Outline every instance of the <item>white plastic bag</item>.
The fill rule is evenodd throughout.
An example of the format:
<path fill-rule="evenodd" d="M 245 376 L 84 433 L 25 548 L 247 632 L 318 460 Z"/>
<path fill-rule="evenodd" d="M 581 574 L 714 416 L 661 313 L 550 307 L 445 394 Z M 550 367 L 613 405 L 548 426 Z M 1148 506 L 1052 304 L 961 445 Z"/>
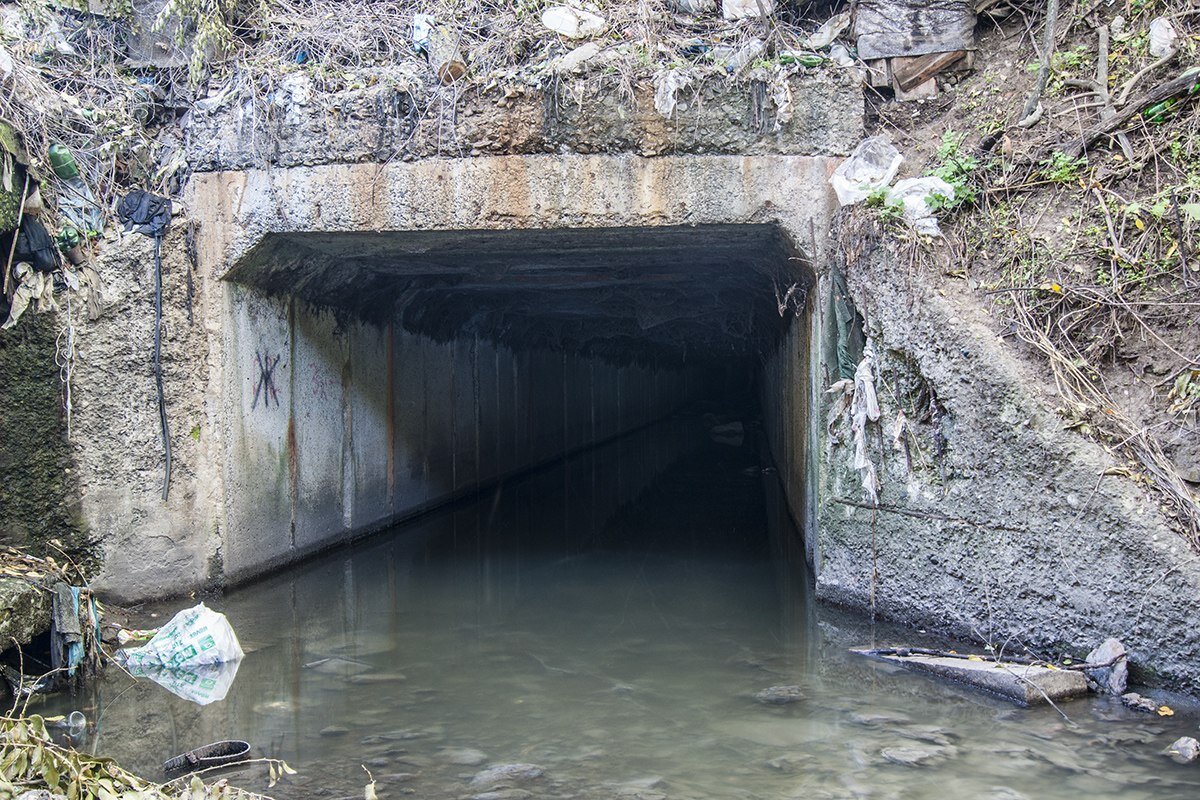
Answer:
<path fill-rule="evenodd" d="M 236 635 L 225 616 L 208 608 L 203 603 L 179 612 L 146 644 L 141 647 L 125 651 L 126 667 L 151 667 L 158 666 L 176 669 L 241 661 L 244 655 Z"/>
<path fill-rule="evenodd" d="M 774 0 L 722 0 L 722 13 L 725 20 L 736 20 L 746 18 L 759 18 L 765 13 L 769 15 L 773 13 L 775 9 Z"/>
<path fill-rule="evenodd" d="M 1151 55 L 1156 58 L 1164 58 L 1175 52 L 1178 35 L 1170 20 L 1161 16 L 1154 19 L 1149 25 L 1149 50 Z"/>
<path fill-rule="evenodd" d="M 874 190 L 887 186 L 898 171 L 904 158 L 886 136 L 873 136 L 863 140 L 852 153 L 832 174 L 830 181 L 842 206 L 864 201 Z"/>
<path fill-rule="evenodd" d="M 928 202 L 932 195 L 940 195 L 951 201 L 956 195 L 952 185 L 939 177 L 925 176 L 927 177 L 905 179 L 897 182 L 888 192 L 888 199 L 893 202 L 903 203 L 905 219 L 920 233 L 933 236 L 941 235 L 940 229 L 935 215 Z"/>
<path fill-rule="evenodd" d="M 542 23 L 546 28 L 570 39 L 587 38 L 602 34 L 608 25 L 603 17 L 590 12 L 565 6 L 552 6 L 544 11 L 541 16 Z"/>

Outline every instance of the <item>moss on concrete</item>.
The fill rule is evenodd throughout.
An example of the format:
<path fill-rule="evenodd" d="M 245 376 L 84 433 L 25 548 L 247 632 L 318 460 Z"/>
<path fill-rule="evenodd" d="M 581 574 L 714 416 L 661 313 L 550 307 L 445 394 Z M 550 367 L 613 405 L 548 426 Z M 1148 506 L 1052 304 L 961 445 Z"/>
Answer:
<path fill-rule="evenodd" d="M 71 483 L 71 458 L 62 403 L 61 385 L 55 360 L 56 319 L 53 315 L 27 313 L 15 328 L 0 332 L 0 542 L 36 555 L 57 555 L 47 542 L 57 538 L 74 558 L 89 559 L 86 537 L 78 520 L 77 500 Z"/>

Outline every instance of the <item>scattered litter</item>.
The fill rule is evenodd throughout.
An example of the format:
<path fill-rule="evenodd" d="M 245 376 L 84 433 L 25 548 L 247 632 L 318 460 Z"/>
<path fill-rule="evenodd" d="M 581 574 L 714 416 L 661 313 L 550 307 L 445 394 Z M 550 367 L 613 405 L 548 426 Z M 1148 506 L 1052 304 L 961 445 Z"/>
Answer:
<path fill-rule="evenodd" d="M 163 764 L 163 772 L 168 775 L 187 773 L 244 762 L 250 759 L 250 746 L 248 742 L 237 740 L 225 740 L 200 747 L 167 760 Z"/>
<path fill-rule="evenodd" d="M 62 181 L 63 190 L 58 199 L 58 210 L 77 231 L 82 238 L 89 238 L 98 235 L 103 229 L 103 213 L 91 190 L 82 178 L 77 164 L 71 151 L 63 144 L 52 144 L 49 149 L 49 158 L 52 169 L 57 177 Z"/>
<path fill-rule="evenodd" d="M 880 486 L 874 464 L 867 455 L 866 438 L 866 425 L 868 421 L 875 422 L 879 420 L 881 415 L 873 382 L 872 363 L 875 355 L 869 346 L 855 372 L 853 400 L 851 404 L 852 416 L 852 430 L 855 446 L 851 464 L 859 474 L 863 489 L 873 506 L 878 503 L 878 494 Z"/>
<path fill-rule="evenodd" d="M 766 42 L 757 38 L 753 38 L 732 54 L 727 63 L 727 71 L 732 74 L 739 72 L 759 58 L 767 49 Z"/>
<path fill-rule="evenodd" d="M 933 236 L 940 235 L 941 231 L 933 211 L 928 204 L 933 196 L 940 196 L 950 200 L 954 200 L 955 190 L 949 183 L 939 177 L 927 176 L 926 177 L 905 179 L 897 182 L 888 192 L 889 201 L 901 203 L 904 209 L 903 214 L 906 220 L 921 234 Z"/>
<path fill-rule="evenodd" d="M 677 92 L 690 84 L 691 78 L 689 74 L 683 70 L 675 69 L 663 69 L 654 78 L 655 88 L 654 105 L 657 112 L 663 117 L 670 119 L 677 105 Z"/>
<path fill-rule="evenodd" d="M 123 646 L 130 643 L 147 641 L 157 634 L 160 629 L 122 629 L 117 630 L 117 640 L 119 645 Z"/>
<path fill-rule="evenodd" d="M 124 652 L 123 658 L 127 669 L 136 677 L 148 677 L 179 696 L 202 705 L 223 699 L 234 679 L 244 654 L 235 634 L 224 615 L 209 609 L 203 603 L 179 612 L 144 645 Z"/>
<path fill-rule="evenodd" d="M 411 36 L 411 40 L 414 50 L 421 52 L 427 52 L 431 33 L 436 21 L 434 16 L 430 14 L 415 14 L 413 18 Z"/>
<path fill-rule="evenodd" d="M 171 668 L 208 665 L 240 661 L 244 655 L 235 633 L 224 615 L 208 608 L 202 602 L 194 607 L 180 611 L 143 646 L 124 651 L 126 667 L 162 666 Z"/>
<path fill-rule="evenodd" d="M 735 20 L 747 18 L 756 18 L 774 13 L 775 7 L 775 0 L 722 0 L 722 14 L 725 20 Z"/>
<path fill-rule="evenodd" d="M 846 68 L 855 66 L 857 62 L 851 54 L 848 48 L 841 44 L 833 44 L 829 49 L 829 59 L 836 65 L 840 67 Z"/>
<path fill-rule="evenodd" d="M 578 71 L 589 61 L 601 53 L 601 46 L 595 42 L 589 42 L 572 50 L 560 58 L 555 67 L 556 71 L 560 73 L 570 73 Z"/>
<path fill-rule="evenodd" d="M 846 160 L 836 168 L 829 180 L 842 206 L 862 202 L 874 191 L 888 185 L 894 177 L 903 161 L 903 157 L 886 136 L 872 136 L 863 140 Z"/>
<path fill-rule="evenodd" d="M 430 66 L 441 84 L 450 85 L 464 77 L 467 72 L 467 65 L 460 49 L 460 35 L 444 25 L 433 26 L 428 38 L 427 51 Z"/>
<path fill-rule="evenodd" d="M 675 0 L 675 5 L 678 11 L 687 14 L 707 14 L 716 10 L 717 4 L 716 0 Z"/>
<path fill-rule="evenodd" d="M 812 34 L 803 41 L 803 46 L 810 49 L 819 50 L 829 46 L 846 31 L 850 23 L 850 13 L 846 11 L 835 15 L 823 24 Z"/>
<path fill-rule="evenodd" d="M 1156 58 L 1166 58 L 1176 53 L 1176 43 L 1178 35 L 1171 22 L 1166 18 L 1161 16 L 1154 19 L 1149 25 L 1149 53 Z"/>
<path fill-rule="evenodd" d="M 35 270 L 29 263 L 23 261 L 15 264 L 11 273 L 16 283 L 16 289 L 10 301 L 9 318 L 0 326 L 0 330 L 12 328 L 17 322 L 31 303 L 35 304 L 36 309 L 39 313 L 59 308 L 53 296 L 53 280 L 51 274 Z"/>
<path fill-rule="evenodd" d="M 607 26 L 606 19 L 590 12 L 563 6 L 552 6 L 543 12 L 541 18 L 542 24 L 547 28 L 563 36 L 573 39 L 593 37 L 602 33 Z"/>

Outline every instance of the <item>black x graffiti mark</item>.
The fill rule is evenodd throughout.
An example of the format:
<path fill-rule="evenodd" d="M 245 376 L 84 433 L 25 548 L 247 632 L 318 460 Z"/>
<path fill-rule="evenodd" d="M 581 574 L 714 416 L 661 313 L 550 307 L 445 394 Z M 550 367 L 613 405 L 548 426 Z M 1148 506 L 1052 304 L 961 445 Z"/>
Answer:
<path fill-rule="evenodd" d="M 264 407 L 269 407 L 270 401 L 274 399 L 278 408 L 279 402 L 274 382 L 274 373 L 280 359 L 279 354 L 272 357 L 267 353 L 260 353 L 256 351 L 256 359 L 259 371 L 259 376 L 252 403 L 252 410 L 256 408 L 260 395 L 264 402 Z"/>

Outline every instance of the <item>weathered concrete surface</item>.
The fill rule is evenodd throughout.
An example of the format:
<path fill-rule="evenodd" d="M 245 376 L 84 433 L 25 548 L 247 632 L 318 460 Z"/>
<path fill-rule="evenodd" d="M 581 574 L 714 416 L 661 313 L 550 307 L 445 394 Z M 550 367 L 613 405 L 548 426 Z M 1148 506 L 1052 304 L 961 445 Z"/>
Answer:
<path fill-rule="evenodd" d="M 105 545 L 105 566 L 95 585 L 124 600 L 158 596 L 248 577 L 489 479 L 562 452 L 564 448 L 637 427 L 701 388 L 664 362 L 641 378 L 631 364 L 619 371 L 595 359 L 495 343 L 486 329 L 443 343 L 312 307 L 224 281 L 230 270 L 268 234 L 592 228 L 628 229 L 751 224 L 777 226 L 802 256 L 820 260 L 833 203 L 826 179 L 838 159 L 781 155 L 668 157 L 540 155 L 294 168 L 194 175 L 185 204 L 198 229 L 194 270 L 179 238 L 166 243 L 164 364 L 176 462 L 169 502 L 159 499 L 162 460 L 150 372 L 152 277 L 148 242 L 134 238 L 113 250 L 101 272 L 109 281 L 107 310 L 89 334 L 79 367 L 80 427 L 73 441 L 80 464 L 85 519 Z M 253 400 L 260 375 L 257 355 L 280 355 L 269 412 Z M 392 419 L 394 442 L 421 443 L 412 447 L 379 447 Z M 186 318 L 189 275 L 194 318 Z M 734 269 L 754 265 L 749 253 Z M 621 278 L 637 285 L 637 269 Z"/>
<path fill-rule="evenodd" d="M 883 416 L 867 430 L 867 452 L 882 482 L 879 510 L 868 509 L 857 472 L 850 467 L 854 449 L 848 416 L 827 394 L 820 401 L 817 591 L 822 599 L 865 609 L 873 605 L 885 617 L 977 639 L 1064 649 L 1079 657 L 1112 635 L 1128 647 L 1132 676 L 1200 690 L 1200 631 L 1195 624 L 1200 596 L 1200 563 L 1171 529 L 1155 498 L 1125 478 L 1106 474 L 1115 461 L 1101 446 L 1069 429 L 1054 410 L 1061 403 L 1047 379 L 994 332 L 988 312 L 966 286 L 906 268 L 888 242 L 842 226 L 839 231 L 850 257 L 843 259 L 850 294 L 865 323 L 866 341 L 875 353 L 874 377 Z M 838 375 L 830 348 L 819 346 L 823 387 Z M 818 305 L 823 341 L 832 336 L 832 313 Z M 908 423 L 904 433 L 896 431 L 901 410 Z M 832 290 L 823 278 L 822 296 Z"/>
<path fill-rule="evenodd" d="M 37 635 L 49 630 L 51 622 L 51 593 L 40 586 L 20 578 L 0 577 L 0 650 L 6 650 L 15 644 L 26 645 Z"/>
<path fill-rule="evenodd" d="M 855 652 L 915 671 L 924 672 L 1009 698 L 1024 706 L 1036 705 L 1072 699 L 1088 694 L 1087 678 L 1080 671 L 1051 669 L 1046 667 L 980 660 L 981 661 L 915 654 L 908 656 L 877 654 L 865 649 Z"/>
<path fill-rule="evenodd" d="M 0 332 L 0 421 L 0 543 L 39 555 L 55 552 L 46 543 L 55 538 L 77 559 L 87 564 L 90 554 L 79 515 L 77 489 L 73 480 L 71 451 L 68 443 L 61 381 L 56 358 L 56 342 L 63 320 L 58 314 L 28 314 L 12 329 Z"/>
<path fill-rule="evenodd" d="M 679 102 L 671 119 L 664 118 L 653 108 L 654 85 L 637 81 L 628 92 L 617 75 L 555 81 L 548 90 L 518 85 L 462 93 L 442 88 L 429 89 L 424 70 L 413 64 L 364 70 L 360 76 L 363 87 L 323 92 L 304 71 L 290 74 L 267 97 L 240 85 L 197 103 L 186 125 L 188 162 L 197 171 L 355 162 L 380 162 L 442 156 L 626 153 L 648 156 L 687 154 L 788 155 L 845 155 L 863 136 L 863 103 L 857 74 L 844 70 L 821 70 L 794 76 L 788 81 L 792 99 L 791 116 L 780 117 L 762 84 L 751 80 L 701 80 L 677 93 Z"/>

